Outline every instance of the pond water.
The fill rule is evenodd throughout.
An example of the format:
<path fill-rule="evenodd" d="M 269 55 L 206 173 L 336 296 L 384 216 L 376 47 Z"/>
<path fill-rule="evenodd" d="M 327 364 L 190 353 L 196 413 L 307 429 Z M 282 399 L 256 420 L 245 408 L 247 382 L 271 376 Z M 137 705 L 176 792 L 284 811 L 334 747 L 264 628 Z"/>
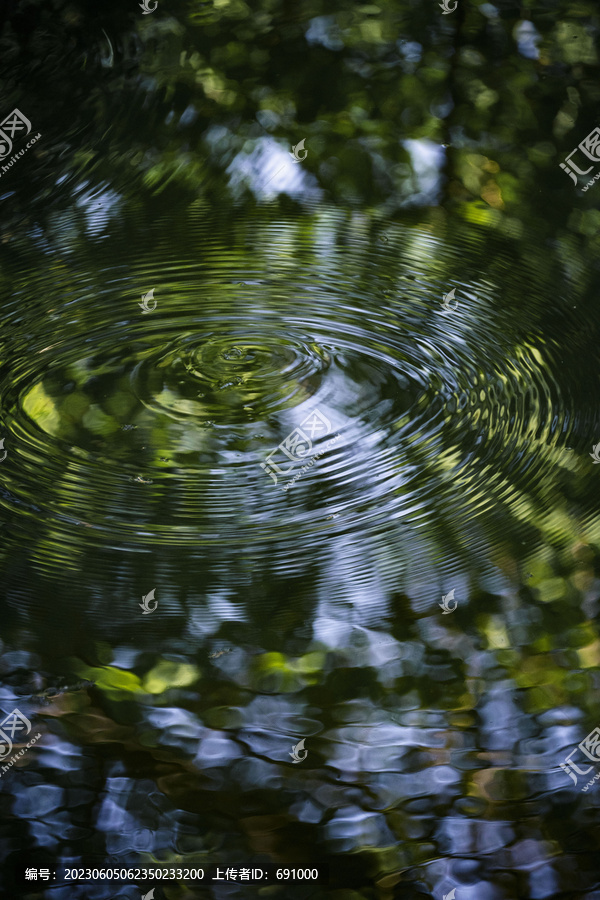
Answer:
<path fill-rule="evenodd" d="M 203 897 L 394 898 L 600 898 L 600 743 L 600 536 L 598 323 L 600 188 L 560 170 L 568 156 L 596 172 L 598 9 L 592 5 L 458 4 L 452 12 L 407 2 L 328 9 L 240 2 L 89 6 L 77 1 L 0 10 L 3 98 L 0 152 L 11 165 L 0 170 L 2 323 L 0 338 L 0 712 L 0 849 L 3 897 L 184 900 Z"/>

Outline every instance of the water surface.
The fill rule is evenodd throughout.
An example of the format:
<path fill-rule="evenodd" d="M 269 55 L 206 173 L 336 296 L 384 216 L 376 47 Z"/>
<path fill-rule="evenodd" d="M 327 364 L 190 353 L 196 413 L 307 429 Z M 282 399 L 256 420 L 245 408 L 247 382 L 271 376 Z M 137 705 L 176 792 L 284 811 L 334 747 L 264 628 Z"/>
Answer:
<path fill-rule="evenodd" d="M 533 9 L 529 26 L 518 9 L 461 4 L 455 15 L 401 5 L 317 13 L 161 3 L 155 12 L 55 8 L 52 20 L 10 10 L 2 38 L 10 108 L 20 107 L 43 136 L 2 178 L 0 428 L 7 456 L 0 463 L 2 582 L 0 707 L 5 717 L 16 707 L 41 738 L 17 735 L 10 756 L 27 749 L 0 777 L 2 881 L 11 896 L 67 898 L 170 898 L 256 896 L 259 887 L 185 879 L 176 870 L 263 866 L 322 868 L 324 884 L 261 887 L 276 896 L 480 898 L 596 897 L 599 880 L 596 784 L 583 790 L 598 766 L 577 747 L 600 721 L 598 698 L 599 488 L 592 450 L 599 440 L 597 335 L 598 217 L 594 197 L 563 176 L 558 163 L 592 128 L 595 9 L 582 25 L 568 5 Z M 66 879 L 65 869 L 175 869 L 170 878 Z M 580 113 L 565 128 L 564 92 L 573 101 L 578 84 Z M 571 752 L 586 776 L 569 777 L 564 758 Z M 25 878 L 25 867 L 50 870 L 50 880 Z M 304 139 L 307 156 L 289 155 Z"/>

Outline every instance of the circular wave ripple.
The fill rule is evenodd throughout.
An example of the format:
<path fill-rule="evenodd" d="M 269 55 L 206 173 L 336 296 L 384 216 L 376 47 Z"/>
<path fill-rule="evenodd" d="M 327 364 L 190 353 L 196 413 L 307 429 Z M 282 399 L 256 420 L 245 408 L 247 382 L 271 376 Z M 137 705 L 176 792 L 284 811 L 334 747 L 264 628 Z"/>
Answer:
<path fill-rule="evenodd" d="M 519 321 L 497 301 L 511 286 L 475 277 L 442 281 L 436 273 L 441 265 L 453 272 L 475 270 L 465 251 L 423 230 L 394 227 L 381 245 L 358 233 L 353 247 L 331 248 L 299 267 L 276 263 L 258 246 L 245 276 L 253 283 L 240 283 L 239 264 L 223 279 L 223 250 L 209 247 L 215 266 L 182 258 L 137 267 L 146 274 L 133 276 L 124 264 L 107 265 L 101 293 L 87 288 L 74 298 L 63 299 L 46 283 L 46 315 L 14 326 L 27 334 L 27 353 L 19 341 L 1 397 L 9 455 L 3 466 L 2 506 L 127 538 L 238 543 L 376 526 L 400 519 L 416 524 L 434 511 L 470 504 L 475 515 L 499 500 L 519 503 L 521 474 L 529 481 L 547 476 L 549 452 L 561 450 L 573 424 L 563 412 L 569 406 L 552 376 L 551 350 L 538 341 L 524 312 Z M 139 297 L 153 286 L 158 307 L 148 315 L 139 309 Z M 454 286 L 458 306 L 446 313 L 441 299 Z M 520 277 L 506 268 L 506 281 Z"/>

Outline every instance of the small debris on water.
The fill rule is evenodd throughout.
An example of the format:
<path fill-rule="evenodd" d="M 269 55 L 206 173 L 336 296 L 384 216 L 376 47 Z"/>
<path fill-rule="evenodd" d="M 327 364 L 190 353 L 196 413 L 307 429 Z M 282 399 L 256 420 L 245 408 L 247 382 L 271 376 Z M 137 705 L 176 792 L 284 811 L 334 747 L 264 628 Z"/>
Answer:
<path fill-rule="evenodd" d="M 217 658 L 232 651 L 233 648 L 229 648 L 223 650 L 217 651 L 211 654 L 210 653 L 208 659 L 212 659 Z"/>

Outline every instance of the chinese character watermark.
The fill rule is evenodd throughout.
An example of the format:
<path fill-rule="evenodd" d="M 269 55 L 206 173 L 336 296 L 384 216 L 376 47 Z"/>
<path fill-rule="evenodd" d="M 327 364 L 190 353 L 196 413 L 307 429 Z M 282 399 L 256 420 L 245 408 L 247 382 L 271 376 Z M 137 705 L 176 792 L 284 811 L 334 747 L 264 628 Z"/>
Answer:
<path fill-rule="evenodd" d="M 587 159 L 582 162 L 585 166 L 590 159 L 593 163 L 600 163 L 600 127 L 596 127 L 593 131 L 589 133 L 577 147 L 566 158 L 564 163 L 560 163 L 560 167 L 566 172 L 576 185 L 578 184 L 577 175 L 586 176 L 594 169 L 593 165 L 589 166 L 586 170 L 582 169 L 571 159 L 579 150 Z M 600 171 L 594 177 L 582 190 L 585 192 L 594 182 L 600 178 Z"/>
<path fill-rule="evenodd" d="M 49 881 L 50 879 L 50 869 L 43 868 L 37 869 L 38 868 L 27 867 L 25 870 L 25 880 L 37 880 L 39 875 L 40 880 Z"/>
<path fill-rule="evenodd" d="M 259 464 L 273 480 L 276 486 L 278 482 L 278 475 L 287 475 L 298 462 L 309 461 L 307 466 L 287 485 L 280 489 L 287 490 L 297 479 L 323 453 L 313 454 L 313 438 L 329 434 L 331 430 L 331 423 L 319 410 L 314 410 L 272 451 L 267 455 L 267 462 Z M 279 459 L 283 463 L 287 465 L 283 468 L 271 459 L 279 452 L 288 459 Z M 335 439 L 339 439 L 339 434 Z"/>
<path fill-rule="evenodd" d="M 578 746 L 579 750 L 592 762 L 600 762 L 600 727 L 596 727 L 593 731 L 588 734 Z M 577 747 L 565 759 L 565 763 L 560 764 L 560 767 L 572 778 L 575 785 L 577 785 L 577 775 L 586 775 L 594 768 L 591 766 L 583 770 L 570 759 L 576 753 Z M 581 790 L 586 792 L 594 782 L 600 780 L 600 771 Z"/>
<path fill-rule="evenodd" d="M 22 132 L 24 136 L 30 133 L 32 125 L 28 118 L 16 108 L 0 123 L 0 161 L 6 159 L 12 151 L 13 147 L 13 140 L 15 136 L 20 137 Z M 39 140 L 42 134 L 38 134 L 28 142 L 26 146 L 7 161 L 6 165 L 0 165 L 0 177 L 5 174 L 18 158 L 24 155 L 27 149 Z"/>
<path fill-rule="evenodd" d="M 16 108 L 0 123 L 0 160 L 3 159 L 11 153 L 13 145 L 12 140 L 23 131 L 25 135 L 30 133 L 32 126 L 30 121 Z"/>
<path fill-rule="evenodd" d="M 24 735 L 18 734 L 17 737 L 24 737 L 30 733 L 32 727 L 30 721 L 16 708 L 0 722 L 0 760 L 6 761 L 7 766 L 0 764 L 1 776 L 6 773 L 16 760 L 24 754 L 41 736 L 39 733 L 23 748 L 9 760 L 8 757 L 13 748 L 13 740 L 18 732 L 24 732 Z"/>

